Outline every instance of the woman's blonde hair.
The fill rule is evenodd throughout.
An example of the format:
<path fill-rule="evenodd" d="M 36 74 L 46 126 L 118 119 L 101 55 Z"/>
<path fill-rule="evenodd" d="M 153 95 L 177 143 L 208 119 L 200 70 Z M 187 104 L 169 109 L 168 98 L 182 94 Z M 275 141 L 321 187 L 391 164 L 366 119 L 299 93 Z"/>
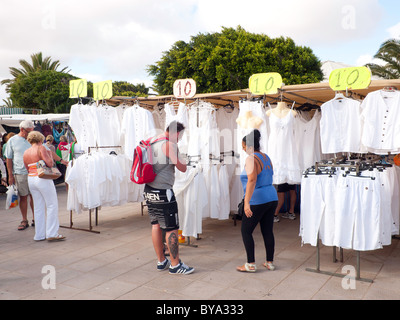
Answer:
<path fill-rule="evenodd" d="M 27 140 L 30 144 L 39 143 L 43 143 L 43 142 L 45 138 L 43 134 L 38 131 L 32 131 L 28 134 L 27 139 Z"/>
<path fill-rule="evenodd" d="M 54 141 L 54 137 L 51 135 L 47 135 L 46 140 L 49 141 L 49 139 L 52 143 Z"/>

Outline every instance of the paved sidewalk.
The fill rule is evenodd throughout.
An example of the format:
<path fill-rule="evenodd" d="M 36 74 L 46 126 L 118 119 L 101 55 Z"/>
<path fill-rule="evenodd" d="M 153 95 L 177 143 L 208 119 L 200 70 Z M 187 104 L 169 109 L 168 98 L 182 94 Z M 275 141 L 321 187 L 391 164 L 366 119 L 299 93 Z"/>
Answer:
<path fill-rule="evenodd" d="M 203 233 L 199 239 L 190 238 L 197 247 L 182 245 L 180 251 L 182 261 L 196 269 L 192 275 L 178 276 L 155 270 L 156 259 L 152 245 L 147 211 L 141 216 L 140 204 L 133 203 L 118 207 L 104 207 L 99 212 L 99 224 L 95 227 L 92 213 L 94 229 L 100 234 L 77 230 L 61 228 L 60 232 L 68 238 L 65 242 L 33 242 L 34 228 L 30 227 L 23 231 L 16 231 L 21 218 L 19 209 L 4 210 L 6 194 L 0 194 L 0 300 L 36 300 L 40 299 L 75 300 L 139 300 L 195 300 L 254 300 L 299 299 L 311 300 L 352 299 L 398 299 L 400 295 L 400 240 L 394 239 L 392 245 L 376 251 L 361 253 L 361 278 L 373 279 L 373 283 L 356 281 L 354 289 L 345 289 L 342 284 L 343 278 L 309 272 L 305 268 L 316 268 L 316 248 L 308 245 L 301 246 L 298 234 L 299 220 L 283 220 L 274 224 L 276 246 L 275 257 L 276 270 L 272 272 L 263 268 L 264 248 L 259 228 L 255 230 L 257 270 L 254 274 L 236 272 L 235 268 L 245 262 L 245 254 L 240 232 L 240 220 L 235 227 L 232 220 L 221 221 L 209 219 L 203 221 Z M 350 250 L 344 250 L 344 263 L 332 262 L 332 247 L 321 247 L 321 270 L 341 273 L 344 266 L 356 266 L 356 253 Z M 69 226 L 69 213 L 66 209 L 67 194 L 64 185 L 58 185 L 57 189 L 59 200 L 61 225 Z M 56 289 L 43 289 L 47 273 L 42 273 L 42 268 L 47 265 L 54 266 L 56 273 Z M 74 227 L 89 228 L 88 212 L 79 215 L 73 214 Z"/>

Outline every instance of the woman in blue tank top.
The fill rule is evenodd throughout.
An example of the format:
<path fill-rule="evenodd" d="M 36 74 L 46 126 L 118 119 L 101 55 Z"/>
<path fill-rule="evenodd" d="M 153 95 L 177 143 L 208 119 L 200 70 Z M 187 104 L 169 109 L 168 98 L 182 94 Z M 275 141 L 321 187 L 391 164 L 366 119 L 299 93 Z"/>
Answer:
<path fill-rule="evenodd" d="M 238 271 L 256 272 L 256 268 L 255 261 L 253 231 L 259 222 L 266 252 L 266 260 L 263 265 L 269 270 L 275 270 L 273 263 L 275 241 L 274 240 L 273 227 L 274 213 L 278 202 L 278 198 L 276 190 L 272 184 L 273 178 L 273 168 L 270 158 L 265 154 L 260 151 L 260 140 L 261 136 L 259 130 L 255 130 L 243 138 L 242 143 L 243 150 L 248 154 L 245 165 L 245 168 L 240 176 L 244 191 L 244 215 L 242 218 L 241 232 L 247 256 L 247 262 L 243 266 L 237 267 Z"/>

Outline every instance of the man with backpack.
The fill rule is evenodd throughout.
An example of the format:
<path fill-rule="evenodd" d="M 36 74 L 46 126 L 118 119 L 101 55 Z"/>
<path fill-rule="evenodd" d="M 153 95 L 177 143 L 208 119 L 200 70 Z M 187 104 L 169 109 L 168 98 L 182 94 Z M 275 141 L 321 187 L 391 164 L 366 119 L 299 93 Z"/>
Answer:
<path fill-rule="evenodd" d="M 161 271 L 169 268 L 169 274 L 191 274 L 195 269 L 186 265 L 179 259 L 179 249 L 178 234 L 179 224 L 177 203 L 174 195 L 173 188 L 175 177 L 175 167 L 182 172 L 186 172 L 187 167 L 180 156 L 177 144 L 184 132 L 185 126 L 181 123 L 173 121 L 169 125 L 164 133 L 150 140 L 152 159 L 152 167 L 156 175 L 153 181 L 146 183 L 144 190 L 144 195 L 148 209 L 150 219 L 152 226 L 152 235 L 153 245 L 158 259 L 157 270 Z M 164 243 L 162 233 L 163 229 L 165 231 L 167 244 L 170 255 L 170 260 L 164 256 Z"/>

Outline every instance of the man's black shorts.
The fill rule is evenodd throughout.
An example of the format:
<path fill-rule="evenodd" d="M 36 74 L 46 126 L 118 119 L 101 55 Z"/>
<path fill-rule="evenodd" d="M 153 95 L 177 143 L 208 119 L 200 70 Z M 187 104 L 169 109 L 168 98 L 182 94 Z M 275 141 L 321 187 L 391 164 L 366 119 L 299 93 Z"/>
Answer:
<path fill-rule="evenodd" d="M 179 225 L 178 210 L 177 203 L 172 189 L 157 189 L 146 185 L 144 189 L 144 197 L 146 201 L 147 206 L 151 224 L 159 224 L 161 229 L 166 231 L 170 231 L 179 229 Z"/>
<path fill-rule="evenodd" d="M 283 184 L 277 185 L 277 192 L 287 192 L 291 190 L 296 190 L 296 185 L 292 184 L 285 183 Z"/>

